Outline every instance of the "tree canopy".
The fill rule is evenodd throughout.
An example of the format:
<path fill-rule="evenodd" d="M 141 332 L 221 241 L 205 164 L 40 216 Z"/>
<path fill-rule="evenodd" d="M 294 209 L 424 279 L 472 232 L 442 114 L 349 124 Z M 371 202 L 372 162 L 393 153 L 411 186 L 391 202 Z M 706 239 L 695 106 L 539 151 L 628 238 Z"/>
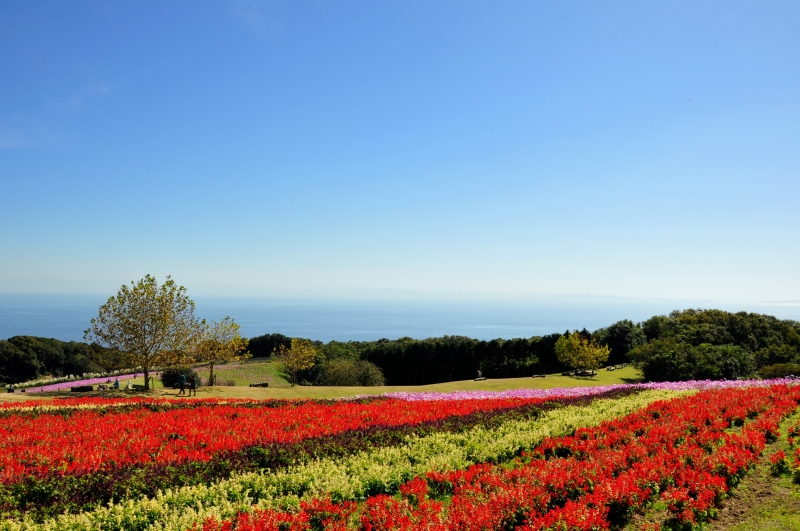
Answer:
<path fill-rule="evenodd" d="M 772 316 L 744 312 L 732 313 L 720 310 L 691 309 L 653 317 L 641 324 L 648 342 L 634 348 L 628 356 L 642 369 L 645 379 L 653 381 L 735 378 L 751 376 L 758 370 L 776 365 L 800 363 L 800 323 L 790 320 L 781 320 Z M 768 369 L 763 373 L 771 375 L 774 371 Z"/>
<path fill-rule="evenodd" d="M 313 367 L 318 353 L 309 340 L 297 338 L 292 338 L 290 348 L 286 348 L 282 343 L 275 353 L 275 357 L 282 363 L 289 374 L 292 386 L 296 385 L 298 372 Z"/>
<path fill-rule="evenodd" d="M 147 274 L 143 279 L 121 287 L 116 296 L 110 297 L 106 303 L 100 307 L 98 317 L 91 319 L 91 325 L 84 333 L 84 339 L 128 354 L 132 366 L 142 367 L 145 379 L 145 388 L 149 389 L 150 380 L 149 373 L 153 367 L 175 365 L 186 361 L 202 338 L 203 323 L 197 320 L 194 315 L 195 303 L 186 295 L 186 288 L 178 286 L 169 275 L 163 284 L 159 285 L 156 279 Z"/>
<path fill-rule="evenodd" d="M 209 385 L 215 385 L 215 380 L 213 371 L 215 363 L 235 361 L 250 357 L 250 353 L 246 352 L 246 344 L 240 335 L 240 327 L 231 317 L 227 316 L 220 321 L 209 323 L 203 327 L 202 337 L 196 349 L 194 361 L 209 363 Z"/>
<path fill-rule="evenodd" d="M 629 361 L 629 352 L 638 346 L 645 344 L 648 338 L 640 325 L 635 324 L 630 320 L 621 320 L 608 327 L 596 330 L 591 336 L 594 341 L 599 344 L 608 346 L 610 350 L 608 363 L 614 365 L 625 363 Z"/>
<path fill-rule="evenodd" d="M 575 369 L 581 369 L 594 370 L 600 367 L 600 365 L 608 359 L 610 351 L 607 345 L 600 346 L 593 340 L 589 340 L 576 330 L 572 334 L 563 336 L 556 341 L 555 349 L 558 360 L 564 363 Z"/>

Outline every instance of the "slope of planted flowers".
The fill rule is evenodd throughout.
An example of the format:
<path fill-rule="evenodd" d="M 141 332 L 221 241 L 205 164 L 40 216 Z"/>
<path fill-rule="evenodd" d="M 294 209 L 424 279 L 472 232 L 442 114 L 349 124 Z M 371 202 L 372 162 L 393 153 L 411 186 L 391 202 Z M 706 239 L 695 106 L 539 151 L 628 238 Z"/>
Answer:
<path fill-rule="evenodd" d="M 488 482 L 498 482 L 502 472 L 525 469 L 529 464 L 574 457 L 560 448 L 549 453 L 543 450 L 552 438 L 568 436 L 632 414 L 665 399 L 704 393 L 741 393 L 745 396 L 773 392 L 777 382 L 685 383 L 549 390 L 516 390 L 511 392 L 426 394 L 341 401 L 168 400 L 82 399 L 21 403 L 0 410 L 0 429 L 12 428 L 0 435 L 2 445 L 31 427 L 95 422 L 118 430 L 127 425 L 131 436 L 152 433 L 161 444 L 148 454 L 135 454 L 127 461 L 98 460 L 93 467 L 69 467 L 52 456 L 70 455 L 70 445 L 89 451 L 90 444 L 59 435 L 29 436 L 27 449 L 18 439 L 13 447 L 20 465 L 30 467 L 0 485 L 0 531 L 132 529 L 187 530 L 196 525 L 227 529 L 270 528 L 268 514 L 291 526 L 300 526 L 309 506 L 354 508 L 345 527 L 362 528 L 365 506 L 382 496 L 417 508 L 418 497 L 404 495 L 416 478 L 423 478 L 431 493 L 423 495 L 442 504 L 442 510 L 426 521 L 447 524 L 456 491 L 434 486 L 434 475 L 463 473 L 485 467 Z M 159 461 L 161 447 L 185 444 L 185 455 L 172 451 L 170 458 Z M 212 433 L 197 429 L 209 415 L 217 420 Z M 767 413 L 747 411 L 742 421 L 748 426 Z M 727 434 L 739 417 L 714 426 Z M 312 528 L 327 527 L 319 517 L 309 516 Z M 611 508 L 603 518 L 614 523 L 617 509 Z M 611 462 L 604 462 L 604 468 L 620 474 Z M 201 436 L 213 441 L 216 447 L 209 450 Z M 172 424 L 159 424 L 162 419 L 178 419 Z M 677 408 L 695 408 L 695 403 L 685 403 Z M 113 457 L 111 447 L 97 446 Z M 650 419 L 658 430 L 661 417 Z M 584 470 L 594 486 L 597 478 Z M 55 453 L 53 440 L 63 445 Z"/>
<path fill-rule="evenodd" d="M 381 531 L 414 529 L 458 530 L 517 529 L 521 531 L 604 530 L 623 524 L 630 516 L 658 498 L 665 501 L 672 516 L 669 525 L 680 529 L 714 517 L 716 503 L 735 485 L 763 451 L 767 443 L 777 438 L 779 421 L 796 410 L 800 397 L 800 386 L 774 385 L 765 387 L 733 388 L 705 391 L 689 397 L 657 402 L 639 411 L 566 436 L 546 439 L 531 452 L 507 466 L 485 463 L 454 471 L 431 471 L 401 485 L 399 495 L 378 494 L 361 501 L 332 502 L 328 496 L 301 502 L 296 510 L 269 509 L 243 513 L 224 522 L 212 517 L 192 525 L 191 530 L 218 531 L 316 530 L 320 529 Z"/>
<path fill-rule="evenodd" d="M 527 418 L 514 410 L 481 419 L 469 429 L 442 430 L 426 433 L 412 433 L 397 446 L 378 446 L 353 453 L 299 463 L 266 474 L 258 472 L 238 473 L 229 478 L 177 489 L 167 488 L 151 497 L 130 495 L 121 502 L 95 508 L 88 512 L 58 516 L 41 521 L 42 516 L 50 513 L 36 512 L 35 507 L 26 507 L 25 514 L 8 514 L 0 529 L 183 529 L 192 522 L 212 516 L 220 518 L 231 517 L 254 506 L 271 507 L 296 505 L 298 501 L 327 493 L 342 499 L 359 499 L 377 492 L 395 492 L 407 479 L 431 469 L 444 470 L 463 468 L 477 462 L 506 460 L 533 446 L 545 436 L 573 431 L 577 426 L 592 425 L 643 406 L 658 398 L 674 394 L 668 391 L 652 391 L 630 394 L 630 390 L 617 390 L 614 398 L 599 396 L 573 397 L 542 404 L 541 413 Z M 72 494 L 79 494 L 87 490 L 80 489 Z"/>
<path fill-rule="evenodd" d="M 235 403 L 214 402 L 146 401 L 128 408 L 116 401 L 81 403 L 91 409 L 33 410 L 25 409 L 0 421 L 0 461 L 4 468 L 0 472 L 0 511 L 7 515 L 37 514 L 41 516 L 84 509 L 97 503 L 155 494 L 161 489 L 215 481 L 235 473 L 275 468 L 321 456 L 341 457 L 369 447 L 399 445 L 409 436 L 419 437 L 431 433 L 459 432 L 474 426 L 490 427 L 537 417 L 542 411 L 604 396 L 621 396 L 638 392 L 634 389 L 617 389 L 601 395 L 555 399 L 497 399 L 479 402 L 446 400 L 426 402 L 411 402 L 395 399 L 376 399 L 353 402 L 278 401 Z M 116 430 L 123 436 L 107 437 Z"/>

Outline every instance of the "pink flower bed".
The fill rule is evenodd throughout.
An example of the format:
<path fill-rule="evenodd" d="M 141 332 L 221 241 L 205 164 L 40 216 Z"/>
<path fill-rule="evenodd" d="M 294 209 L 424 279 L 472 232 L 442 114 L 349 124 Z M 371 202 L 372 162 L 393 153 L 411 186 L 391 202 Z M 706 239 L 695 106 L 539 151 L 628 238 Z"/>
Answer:
<path fill-rule="evenodd" d="M 72 387 L 88 385 L 106 384 L 113 383 L 116 378 L 122 381 L 136 378 L 143 375 L 143 373 L 136 373 L 132 374 L 128 374 L 108 377 L 102 377 L 64 382 L 37 387 L 24 389 L 26 393 L 37 392 L 55 391 L 68 389 Z M 155 375 L 155 373 L 151 373 L 151 377 Z"/>
<path fill-rule="evenodd" d="M 386 393 L 382 396 L 412 401 L 427 400 L 447 400 L 513 398 L 543 398 L 585 396 L 602 393 L 617 389 L 635 388 L 643 389 L 678 390 L 702 390 L 768 386 L 780 383 L 784 384 L 796 381 L 789 379 L 776 379 L 772 380 L 707 380 L 676 382 L 657 382 L 637 384 L 621 384 L 602 386 L 541 389 L 525 388 L 501 391 L 460 391 L 447 393 L 431 392 L 420 392 L 416 393 L 402 392 Z"/>

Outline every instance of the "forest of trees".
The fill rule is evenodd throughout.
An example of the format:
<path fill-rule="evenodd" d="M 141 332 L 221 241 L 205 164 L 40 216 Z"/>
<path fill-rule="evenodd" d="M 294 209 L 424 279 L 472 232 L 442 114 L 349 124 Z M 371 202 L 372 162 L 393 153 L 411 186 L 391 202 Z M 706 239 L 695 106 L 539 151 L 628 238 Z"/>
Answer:
<path fill-rule="evenodd" d="M 667 316 L 655 316 L 640 324 L 648 343 L 635 347 L 629 356 L 642 370 L 647 381 L 667 381 L 697 379 L 730 379 L 752 375 L 757 371 L 762 375 L 783 376 L 800 362 L 800 322 L 788 320 L 780 320 L 771 316 L 745 312 L 731 313 L 719 310 L 688 310 L 673 312 Z M 783 375 L 775 365 L 787 366 Z"/>
<path fill-rule="evenodd" d="M 673 381 L 693 379 L 729 379 L 752 376 L 783 376 L 800 368 L 800 323 L 755 313 L 689 309 L 651 318 L 641 323 L 624 320 L 594 331 L 582 330 L 579 335 L 610 348 L 609 365 L 633 362 L 640 367 L 647 381 Z M 568 369 L 556 356 L 555 345 L 559 338 L 571 332 L 515 339 L 477 340 L 461 336 L 448 336 L 418 340 L 406 337 L 394 340 L 384 339 L 368 342 L 316 342 L 319 364 L 299 376 L 309 383 L 321 383 L 326 361 L 335 359 L 366 360 L 380 367 L 388 385 L 419 385 L 474 378 L 479 370 L 488 378 L 515 377 L 557 373 Z M 250 339 L 253 357 L 266 356 L 278 345 L 290 341 L 285 335 L 272 334 Z"/>
<path fill-rule="evenodd" d="M 800 323 L 754 313 L 691 309 L 653 317 L 641 323 L 623 320 L 592 332 L 585 329 L 578 333 L 585 338 L 610 348 L 609 365 L 633 362 L 641 368 L 647 381 L 672 381 L 692 379 L 729 379 L 760 375 L 772 377 L 800 371 Z M 311 341 L 317 353 L 314 366 L 297 374 L 298 382 L 319 385 L 419 385 L 474 378 L 480 369 L 487 378 L 516 377 L 556 373 L 569 369 L 556 358 L 555 345 L 559 338 L 571 332 L 564 332 L 530 338 L 478 340 L 456 335 L 424 339 L 401 338 L 365 342 Z M 0 343 L 0 383 L 12 383 L 34 379 L 46 374 L 57 376 L 119 369 L 124 366 L 124 355 L 95 345 L 18 335 Z M 292 338 L 274 333 L 251 338 L 248 343 L 249 353 L 255 358 L 271 356 L 282 345 L 289 348 Z"/>

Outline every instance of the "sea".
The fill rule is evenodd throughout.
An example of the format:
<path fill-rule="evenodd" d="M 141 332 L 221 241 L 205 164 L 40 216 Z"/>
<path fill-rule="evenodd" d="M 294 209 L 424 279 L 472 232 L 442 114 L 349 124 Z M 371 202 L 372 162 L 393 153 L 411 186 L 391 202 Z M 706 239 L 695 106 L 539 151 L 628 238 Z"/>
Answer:
<path fill-rule="evenodd" d="M 530 337 L 587 328 L 590 332 L 623 319 L 639 322 L 656 315 L 667 315 L 670 311 L 691 308 L 715 308 L 731 311 L 747 311 L 800 321 L 800 301 L 781 303 L 738 303 L 647 299 L 552 297 L 539 299 L 506 301 L 490 300 L 401 300 L 379 299 L 244 298 L 196 297 L 196 316 L 215 321 L 230 315 L 239 324 L 244 338 L 274 333 L 323 341 L 366 341 L 407 337 L 418 339 L 455 335 L 483 339 Z M 0 295 L 0 339 L 21 335 L 27 335 L 79 341 L 107 297 L 66 295 Z"/>

